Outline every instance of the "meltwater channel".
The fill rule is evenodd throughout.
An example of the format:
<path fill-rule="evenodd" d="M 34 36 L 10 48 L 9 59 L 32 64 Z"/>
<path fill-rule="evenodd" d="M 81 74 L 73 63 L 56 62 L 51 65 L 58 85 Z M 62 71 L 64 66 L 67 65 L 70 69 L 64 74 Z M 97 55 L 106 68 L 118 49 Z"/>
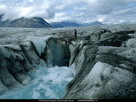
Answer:
<path fill-rule="evenodd" d="M 72 80 L 74 76 L 73 73 L 72 68 L 68 67 L 56 67 L 58 66 L 51 68 L 43 68 L 43 67 L 36 69 L 38 70 L 34 70 L 28 73 L 30 74 L 30 75 L 34 77 L 34 78 L 30 84 L 25 86 L 14 88 L 9 90 L 1 95 L 0 94 L 0 99 L 62 99 L 66 91 L 66 85 Z"/>

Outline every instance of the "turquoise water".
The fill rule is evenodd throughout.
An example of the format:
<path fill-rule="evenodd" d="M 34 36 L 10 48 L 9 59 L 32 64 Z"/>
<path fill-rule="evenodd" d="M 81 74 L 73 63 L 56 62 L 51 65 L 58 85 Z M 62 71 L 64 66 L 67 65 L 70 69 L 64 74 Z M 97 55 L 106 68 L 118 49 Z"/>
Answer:
<path fill-rule="evenodd" d="M 66 89 L 66 85 L 73 79 L 72 68 L 68 67 L 54 67 L 52 68 L 40 68 L 37 70 L 29 72 L 30 75 L 34 77 L 34 78 L 30 84 L 26 86 L 19 87 L 12 89 L 9 90 L 0 96 L 0 99 L 62 99 L 65 93 Z"/>

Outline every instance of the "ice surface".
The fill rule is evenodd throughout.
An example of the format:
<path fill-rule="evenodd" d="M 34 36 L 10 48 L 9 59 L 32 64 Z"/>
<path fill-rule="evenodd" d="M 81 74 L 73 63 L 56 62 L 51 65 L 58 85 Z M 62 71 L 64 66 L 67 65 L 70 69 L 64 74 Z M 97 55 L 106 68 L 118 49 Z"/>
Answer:
<path fill-rule="evenodd" d="M 73 76 L 72 72 L 72 68 L 68 67 L 54 67 L 52 68 L 39 68 L 38 70 L 34 70 L 30 72 L 29 71 L 29 75 L 33 77 L 34 78 L 30 85 L 15 88 L 6 92 L 0 96 L 0 99 L 61 99 L 65 93 L 66 87 L 67 84 L 72 80 Z"/>
<path fill-rule="evenodd" d="M 86 77 L 84 80 L 88 82 L 89 81 L 91 81 L 95 83 L 100 83 L 101 86 L 101 82 L 102 83 L 104 79 L 100 77 L 102 77 L 102 76 L 106 78 L 108 79 L 106 81 L 110 83 L 112 83 L 112 85 L 119 85 L 123 84 L 120 82 L 126 83 L 130 81 L 133 77 L 133 73 L 130 72 L 124 69 L 118 68 L 119 67 L 114 67 L 111 65 L 105 63 L 99 62 L 97 62 L 94 66 L 91 71 Z M 111 82 L 115 81 L 114 82 L 114 83 Z M 93 84 L 92 82 L 91 84 Z M 109 87 L 111 87 L 110 85 Z M 119 73 L 121 74 L 118 74 Z"/>
<path fill-rule="evenodd" d="M 133 39 L 129 39 L 126 44 L 126 45 L 128 48 L 132 48 L 136 47 L 136 38 L 131 38 Z"/>
<path fill-rule="evenodd" d="M 79 95 L 81 95 L 81 97 L 92 98 L 90 99 L 98 97 L 102 96 L 100 97 L 105 97 L 105 94 L 107 98 L 108 95 L 111 95 L 118 92 L 118 90 L 119 90 L 129 83 L 134 77 L 133 73 L 128 71 L 127 70 L 116 67 L 113 67 L 113 66 L 106 63 L 98 62 L 97 62 L 92 69 L 89 74 L 85 77 L 83 81 L 82 81 L 80 86 L 82 85 L 86 85 L 86 86 Z"/>

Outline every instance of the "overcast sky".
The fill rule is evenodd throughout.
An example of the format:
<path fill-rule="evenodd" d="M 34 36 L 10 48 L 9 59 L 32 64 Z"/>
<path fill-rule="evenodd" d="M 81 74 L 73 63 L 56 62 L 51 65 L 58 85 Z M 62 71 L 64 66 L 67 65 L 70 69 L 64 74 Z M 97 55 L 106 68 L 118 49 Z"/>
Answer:
<path fill-rule="evenodd" d="M 136 23 L 136 0 L 0 0 L 0 14 L 5 14 L 4 19 L 13 19 L 21 17 L 33 17 L 35 16 L 44 18 L 45 20 L 49 22 L 64 21 L 68 21 L 87 22 L 91 22 L 98 21 L 106 23 L 127 23 L 125 22 L 132 23 Z"/>

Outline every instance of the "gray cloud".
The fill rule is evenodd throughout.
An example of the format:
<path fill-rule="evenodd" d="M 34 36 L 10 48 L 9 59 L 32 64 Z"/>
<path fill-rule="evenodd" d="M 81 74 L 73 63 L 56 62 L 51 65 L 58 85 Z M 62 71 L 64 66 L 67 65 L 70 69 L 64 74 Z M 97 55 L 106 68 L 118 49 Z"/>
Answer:
<path fill-rule="evenodd" d="M 0 0 L 0 13 L 1 13 L 5 14 L 4 18 L 7 19 L 13 19 L 21 17 L 30 17 L 37 16 L 42 17 L 48 21 L 50 22 L 57 21 L 62 21 L 67 20 L 81 22 L 88 22 L 99 21 L 107 23 L 119 23 L 132 22 L 136 22 L 136 0 L 7 0 Z"/>

